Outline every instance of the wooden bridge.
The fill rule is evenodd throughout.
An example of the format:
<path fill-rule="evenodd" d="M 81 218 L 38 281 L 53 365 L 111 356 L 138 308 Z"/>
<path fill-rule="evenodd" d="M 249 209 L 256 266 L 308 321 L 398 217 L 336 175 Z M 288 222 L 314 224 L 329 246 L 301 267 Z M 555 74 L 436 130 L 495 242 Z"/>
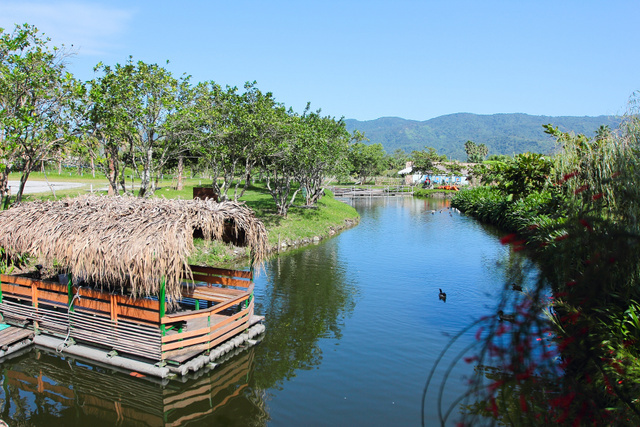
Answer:
<path fill-rule="evenodd" d="M 329 189 L 333 192 L 335 197 L 343 197 L 347 198 L 360 197 L 396 197 L 413 196 L 414 186 L 404 185 L 391 185 L 385 186 L 363 185 L 358 186 L 340 187 L 330 187 Z"/>

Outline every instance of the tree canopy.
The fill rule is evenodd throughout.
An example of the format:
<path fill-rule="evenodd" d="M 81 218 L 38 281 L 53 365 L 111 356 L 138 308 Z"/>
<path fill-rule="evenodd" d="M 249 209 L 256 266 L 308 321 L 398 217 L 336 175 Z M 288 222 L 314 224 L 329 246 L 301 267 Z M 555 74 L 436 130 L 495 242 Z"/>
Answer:
<path fill-rule="evenodd" d="M 36 27 L 25 24 L 17 26 L 11 35 L 0 28 L 0 158 L 2 170 L 0 172 L 0 196 L 6 195 L 8 175 L 18 164 L 22 174 L 16 200 L 21 199 L 25 184 L 29 175 L 39 164 L 61 148 L 74 132 L 77 121 L 77 102 L 84 88 L 67 70 L 65 62 L 68 56 L 63 47 L 51 46 L 50 40 L 40 33 Z"/>
<path fill-rule="evenodd" d="M 260 91 L 256 82 L 247 82 L 242 88 L 223 86 L 211 81 L 192 84 L 188 75 L 177 79 L 163 66 L 130 58 L 123 64 L 106 65 L 100 62 L 95 66 L 96 78 L 84 83 L 77 81 L 65 67 L 68 56 L 63 47 L 51 46 L 50 41 L 33 26 L 25 24 L 8 33 L 0 30 L 0 196 L 6 196 L 8 175 L 14 169 L 22 172 L 18 201 L 30 173 L 44 161 L 74 157 L 79 165 L 86 159 L 104 172 L 109 182 L 109 194 L 120 194 L 128 191 L 125 185 L 126 174 L 132 173 L 140 179 L 138 197 L 153 195 L 157 178 L 176 164 L 181 174 L 185 158 L 212 175 L 212 185 L 222 200 L 238 200 L 256 176 L 263 178 L 276 203 L 280 214 L 285 215 L 298 193 L 302 192 L 305 204 L 312 207 L 322 196 L 325 179 L 349 171 L 348 165 L 358 164 L 359 170 L 353 172 L 361 176 L 378 173 L 385 153 L 381 146 L 363 149 L 369 158 L 356 160 L 347 153 L 362 148 L 349 146 L 351 141 L 362 139 L 358 131 L 352 136 L 346 129 L 344 120 L 322 115 L 320 110 L 312 112 L 309 107 L 300 115 L 277 101 L 272 93 Z"/>

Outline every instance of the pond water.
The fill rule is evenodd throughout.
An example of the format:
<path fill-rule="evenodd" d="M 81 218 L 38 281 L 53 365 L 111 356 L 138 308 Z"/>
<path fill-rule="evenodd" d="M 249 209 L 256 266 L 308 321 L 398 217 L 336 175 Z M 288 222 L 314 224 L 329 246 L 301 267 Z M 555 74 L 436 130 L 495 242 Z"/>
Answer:
<path fill-rule="evenodd" d="M 422 394 L 429 372 L 451 337 L 476 319 L 491 312 L 499 298 L 506 279 L 503 266 L 510 249 L 500 244 L 498 233 L 448 208 L 448 201 L 439 199 L 379 198 L 348 201 L 361 213 L 361 224 L 319 244 L 283 254 L 267 262 L 256 282 L 256 313 L 265 315 L 266 333 L 261 344 L 239 353 L 214 369 L 184 380 L 162 384 L 147 378 L 137 378 L 36 349 L 1 364 L 0 417 L 11 425 L 119 425 L 162 426 L 175 425 L 368 426 L 417 425 L 421 424 Z M 463 336 L 438 368 L 424 403 L 425 425 L 436 425 L 452 403 L 466 391 L 465 380 L 473 371 L 473 365 L 458 362 L 443 382 L 446 370 L 460 348 L 474 340 L 474 329 Z M 446 425 L 455 425 L 456 403 Z M 445 302 L 439 299 L 439 288 L 448 294 Z"/>

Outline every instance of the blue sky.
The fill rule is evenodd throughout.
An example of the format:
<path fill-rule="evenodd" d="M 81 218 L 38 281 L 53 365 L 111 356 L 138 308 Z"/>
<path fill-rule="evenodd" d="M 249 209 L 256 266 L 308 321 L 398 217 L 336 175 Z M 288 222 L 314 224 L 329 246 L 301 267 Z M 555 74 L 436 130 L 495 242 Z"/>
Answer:
<path fill-rule="evenodd" d="M 518 112 L 539 115 L 591 116 L 624 114 L 629 96 L 640 87 L 640 31 L 636 30 L 640 9 L 639 1 L 449 0 L 398 0 L 196 1 L 60 1 L 0 0 L 0 26 L 11 32 L 15 23 L 32 23 L 52 39 L 52 45 L 73 45 L 76 54 L 70 61 L 70 70 L 83 81 L 93 78 L 93 66 L 100 61 L 109 65 L 126 62 L 129 55 L 144 62 L 163 64 L 175 75 L 190 74 L 194 82 L 212 80 L 222 85 L 241 86 L 246 81 L 257 81 L 259 89 L 272 92 L 277 101 L 302 112 L 307 102 L 327 115 L 364 120 L 390 116 L 421 120 L 458 112 L 485 114 Z"/>

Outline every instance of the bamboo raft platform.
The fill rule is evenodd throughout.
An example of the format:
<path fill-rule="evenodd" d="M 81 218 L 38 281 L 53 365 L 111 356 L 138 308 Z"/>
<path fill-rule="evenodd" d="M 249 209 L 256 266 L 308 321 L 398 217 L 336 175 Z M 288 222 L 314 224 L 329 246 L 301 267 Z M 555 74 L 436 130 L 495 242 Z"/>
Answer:
<path fill-rule="evenodd" d="M 19 275 L 0 275 L 0 313 L 7 324 L 27 330 L 35 345 L 134 372 L 164 378 L 182 376 L 206 367 L 234 348 L 251 346 L 265 329 L 261 317 L 254 315 L 254 271 L 259 271 L 268 250 L 267 231 L 262 222 L 242 203 L 227 201 L 219 203 L 212 199 L 174 200 L 152 198 L 83 196 L 72 199 L 18 204 L 0 212 L 0 248 L 4 249 L 4 261 L 10 264 L 26 255 L 39 261 L 34 270 L 25 270 Z M 247 271 L 188 265 L 188 258 L 195 245 L 194 238 L 223 241 L 249 250 L 251 260 Z M 21 335 L 11 331 L 11 337 L 17 338 Z"/>
<path fill-rule="evenodd" d="M 252 271 L 225 270 L 210 267 L 190 266 L 194 279 L 183 282 L 182 299 L 171 312 L 167 312 L 167 303 L 162 294 L 157 298 L 134 298 L 124 295 L 117 295 L 73 284 L 70 279 L 66 285 L 49 281 L 9 275 L 0 275 L 0 312 L 6 323 L 13 326 L 0 333 L 0 349 L 14 342 L 3 341 L 3 336 L 18 342 L 29 336 L 36 344 L 90 359 L 163 377 L 195 371 L 212 362 L 235 347 L 253 345 L 255 337 L 263 332 L 262 317 L 254 315 Z"/>

